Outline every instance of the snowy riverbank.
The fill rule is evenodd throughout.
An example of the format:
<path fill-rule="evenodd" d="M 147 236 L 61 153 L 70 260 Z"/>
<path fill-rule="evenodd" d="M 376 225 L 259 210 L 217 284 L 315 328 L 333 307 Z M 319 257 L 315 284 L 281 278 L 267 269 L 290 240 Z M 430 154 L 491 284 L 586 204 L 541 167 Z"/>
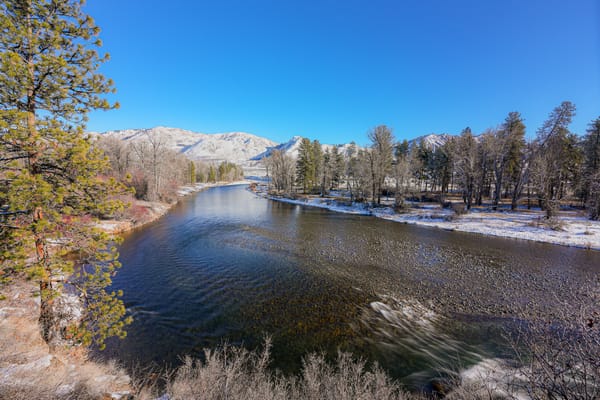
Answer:
<path fill-rule="evenodd" d="M 304 206 L 317 207 L 349 214 L 370 215 L 392 221 L 449 230 L 548 243 L 596 250 L 600 250 L 600 221 L 592 221 L 576 211 L 561 211 L 558 218 L 561 225 L 559 229 L 552 229 L 543 223 L 544 212 L 538 210 L 519 209 L 515 211 L 501 209 L 496 211 L 486 208 L 475 208 L 469 213 L 458 216 L 450 209 L 443 209 L 437 204 L 411 203 L 409 208 L 401 213 L 395 212 L 391 206 L 371 207 L 364 203 L 342 204 L 330 198 L 310 197 L 299 199 L 293 199 L 268 195 L 262 186 L 255 191 L 258 196 L 277 201 Z"/>

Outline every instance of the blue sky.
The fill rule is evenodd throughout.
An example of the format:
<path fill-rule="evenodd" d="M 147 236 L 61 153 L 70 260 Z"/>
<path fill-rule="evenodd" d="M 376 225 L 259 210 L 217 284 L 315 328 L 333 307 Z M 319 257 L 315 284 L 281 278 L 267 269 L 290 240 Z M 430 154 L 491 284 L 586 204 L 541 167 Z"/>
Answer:
<path fill-rule="evenodd" d="M 166 1 L 142 0 L 89 0 L 84 9 L 102 29 L 103 50 L 111 54 L 111 60 L 100 70 L 115 81 L 120 110 L 91 113 L 87 129 L 97 131 L 158 126 L 172 126 L 206 133 L 245 131 L 282 142 L 294 135 L 316 138 L 325 143 L 366 142 L 366 132 L 375 125 L 388 124 L 400 140 L 430 133 L 458 133 L 468 125 L 477 133 L 500 124 L 511 110 L 521 112 L 531 137 L 553 109 L 565 99 L 575 103 L 578 111 L 570 130 L 582 134 L 593 119 L 600 117 L 600 0 L 495 0 L 483 1 L 317 0 Z"/>

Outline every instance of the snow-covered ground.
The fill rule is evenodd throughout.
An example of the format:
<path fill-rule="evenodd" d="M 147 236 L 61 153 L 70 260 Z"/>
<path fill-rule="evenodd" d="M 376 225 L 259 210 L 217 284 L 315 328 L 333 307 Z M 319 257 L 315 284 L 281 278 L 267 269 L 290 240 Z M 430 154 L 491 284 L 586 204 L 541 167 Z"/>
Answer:
<path fill-rule="evenodd" d="M 371 210 L 364 204 L 355 203 L 350 206 L 338 204 L 338 203 L 330 199 L 313 198 L 307 199 L 291 199 L 282 197 L 266 196 L 262 196 L 276 201 L 299 205 L 306 206 L 316 207 L 349 214 L 368 215 L 373 215 Z"/>
<path fill-rule="evenodd" d="M 560 230 L 554 230 L 541 223 L 543 215 L 541 211 L 530 210 L 508 211 L 474 210 L 468 214 L 457 216 L 449 209 L 443 209 L 438 205 L 430 205 L 413 207 L 402 213 L 397 213 L 390 207 L 382 207 L 372 208 L 362 203 L 356 203 L 352 205 L 340 205 L 331 199 L 324 198 L 292 199 L 268 196 L 262 191 L 258 191 L 256 195 L 278 201 L 306 206 L 319 207 L 338 212 L 373 216 L 391 221 L 450 230 L 541 242 L 596 250 L 600 250 L 600 221 L 591 221 L 584 216 L 579 215 L 575 212 L 567 211 L 561 213 L 559 219 L 562 223 Z"/>
<path fill-rule="evenodd" d="M 252 183 L 248 180 L 240 180 L 238 181 L 228 182 L 206 183 L 197 183 L 193 185 L 188 185 L 180 187 L 177 192 L 178 196 L 182 197 L 190 194 L 196 192 L 213 187 L 227 186 L 242 185 Z"/>
<path fill-rule="evenodd" d="M 398 222 L 441 228 L 442 229 L 527 240 L 592 249 L 600 251 L 600 222 L 590 220 L 583 216 L 579 216 L 572 212 L 564 212 L 558 219 L 563 223 L 559 231 L 551 229 L 540 222 L 544 214 L 540 211 L 481 211 L 477 210 L 453 219 L 453 211 L 440 209 L 438 205 L 430 208 L 416 209 L 412 208 L 407 213 L 397 214 L 390 209 L 374 210 L 373 214 L 378 217 Z"/>

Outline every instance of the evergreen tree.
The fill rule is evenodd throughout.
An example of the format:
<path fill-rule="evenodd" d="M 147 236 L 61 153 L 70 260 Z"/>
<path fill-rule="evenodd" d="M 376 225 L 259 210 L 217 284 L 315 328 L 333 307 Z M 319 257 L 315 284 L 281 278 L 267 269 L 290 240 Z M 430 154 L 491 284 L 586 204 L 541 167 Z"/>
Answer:
<path fill-rule="evenodd" d="M 344 173 L 344 159 L 343 154 L 340 153 L 338 146 L 333 146 L 331 153 L 331 176 L 332 186 L 338 189 L 339 185 Z"/>
<path fill-rule="evenodd" d="M 600 117 L 591 122 L 583 143 L 585 160 L 583 170 L 583 186 L 584 200 L 587 205 L 591 219 L 596 220 L 600 219 Z"/>
<path fill-rule="evenodd" d="M 424 189 L 427 193 L 429 185 L 431 160 L 433 157 L 433 152 L 431 148 L 422 140 L 418 144 L 415 155 L 416 159 L 415 169 L 415 173 L 420 185 L 421 191 L 422 189 L 421 187 L 424 181 L 425 183 Z"/>
<path fill-rule="evenodd" d="M 311 189 L 317 189 L 321 188 L 320 192 L 322 195 L 322 189 L 321 185 L 322 181 L 322 176 L 324 172 L 324 165 L 323 152 L 322 147 L 319 141 L 315 139 L 311 145 L 311 152 L 310 167 L 311 165 L 310 173 L 310 177 Z"/>
<path fill-rule="evenodd" d="M 305 138 L 302 138 L 300 144 L 298 152 L 298 157 L 296 163 L 296 181 L 298 185 L 302 187 L 303 193 L 307 193 L 312 184 L 311 178 L 314 174 L 314 166 L 312 163 L 312 147 L 309 139 Z"/>
<path fill-rule="evenodd" d="M 571 166 L 570 162 L 577 162 L 571 159 L 569 148 L 573 149 L 572 143 L 573 139 L 570 135 L 568 127 L 575 113 L 575 107 L 571 102 L 565 101 L 555 108 L 539 130 L 534 145 L 533 169 L 534 181 L 540 201 L 542 209 L 546 211 L 546 218 L 551 219 L 558 209 L 564 192 L 564 184 Z"/>
<path fill-rule="evenodd" d="M 124 336 L 125 308 L 117 293 L 106 291 L 118 266 L 116 250 L 111 246 L 115 239 L 95 227 L 95 218 L 110 215 L 124 205 L 111 199 L 111 195 L 123 191 L 113 178 L 106 178 L 107 161 L 84 133 L 84 126 L 89 110 L 113 108 L 101 95 L 113 92 L 112 82 L 95 72 L 107 56 L 102 57 L 96 52 L 101 43 L 97 37 L 99 31 L 92 19 L 81 11 L 81 1 L 5 0 L 0 4 L 0 196 L 1 215 L 0 230 L 1 276 L 6 278 L 24 270 L 39 283 L 41 303 L 40 321 L 43 336 L 52 348 L 68 336 L 87 344 L 94 342 L 102 346 L 106 336 Z M 65 282 L 79 290 L 86 312 L 78 326 L 58 327 L 57 299 Z"/>
<path fill-rule="evenodd" d="M 327 194 L 331 186 L 332 177 L 333 173 L 333 167 L 331 154 L 328 148 L 323 152 L 323 165 L 320 182 L 321 190 L 320 188 L 321 195 Z"/>
<path fill-rule="evenodd" d="M 207 181 L 212 183 L 216 183 L 217 179 L 217 172 L 214 166 L 210 164 L 208 172 L 208 176 Z"/>
<path fill-rule="evenodd" d="M 483 197 L 485 196 L 489 197 L 490 191 L 490 178 L 491 166 L 493 163 L 493 159 L 494 131 L 489 130 L 480 136 L 477 145 L 477 162 L 478 166 L 476 175 L 477 179 L 475 183 L 475 199 L 476 205 L 481 206 L 483 203 Z"/>
<path fill-rule="evenodd" d="M 445 201 L 445 196 L 448 191 L 452 176 L 452 152 L 450 146 L 450 142 L 446 142 L 442 146 L 438 146 L 433 153 L 433 165 L 432 170 L 436 185 L 438 185 L 440 189 L 440 195 L 439 200 L 442 205 Z"/>
<path fill-rule="evenodd" d="M 196 166 L 194 162 L 193 161 L 189 161 L 189 174 L 190 184 L 194 185 L 196 182 Z"/>
<path fill-rule="evenodd" d="M 394 148 L 394 154 L 395 158 L 393 168 L 395 184 L 395 207 L 404 208 L 404 199 L 406 188 L 408 181 L 410 169 L 409 157 L 410 153 L 410 147 L 408 142 L 405 138 L 401 143 L 397 143 Z"/>
<path fill-rule="evenodd" d="M 495 209 L 500 201 L 505 177 L 512 178 L 510 180 L 514 181 L 519 169 L 520 161 L 525 144 L 525 127 L 523 120 L 518 112 L 510 112 L 506 118 L 500 129 L 494 132 L 494 136 L 493 147 L 491 156 L 492 160 L 492 165 L 495 181 L 494 198 L 493 202 Z M 516 208 L 516 198 L 514 206 Z"/>

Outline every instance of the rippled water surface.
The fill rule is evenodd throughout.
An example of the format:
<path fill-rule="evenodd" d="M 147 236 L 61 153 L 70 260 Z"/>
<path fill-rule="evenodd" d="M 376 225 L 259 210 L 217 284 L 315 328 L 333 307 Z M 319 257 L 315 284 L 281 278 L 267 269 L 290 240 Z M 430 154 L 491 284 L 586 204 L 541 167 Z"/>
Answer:
<path fill-rule="evenodd" d="M 114 287 L 124 291 L 124 302 L 135 319 L 125 340 L 111 340 L 102 355 L 119 359 L 129 365 L 175 365 L 182 355 L 200 356 L 203 348 L 217 346 L 225 342 L 253 347 L 260 345 L 265 334 L 273 338 L 273 366 L 289 374 L 297 371 L 306 352 L 321 351 L 333 356 L 340 348 L 380 363 L 388 372 L 412 386 L 423 387 L 443 369 L 465 367 L 487 356 L 500 354 L 499 327 L 515 306 L 533 304 L 551 309 L 553 298 L 599 273 L 600 253 L 523 241 L 493 238 L 399 224 L 370 217 L 349 215 L 269 201 L 255 196 L 242 186 L 213 188 L 187 198 L 157 222 L 129 234 L 120 249 L 122 267 L 114 281 Z"/>

